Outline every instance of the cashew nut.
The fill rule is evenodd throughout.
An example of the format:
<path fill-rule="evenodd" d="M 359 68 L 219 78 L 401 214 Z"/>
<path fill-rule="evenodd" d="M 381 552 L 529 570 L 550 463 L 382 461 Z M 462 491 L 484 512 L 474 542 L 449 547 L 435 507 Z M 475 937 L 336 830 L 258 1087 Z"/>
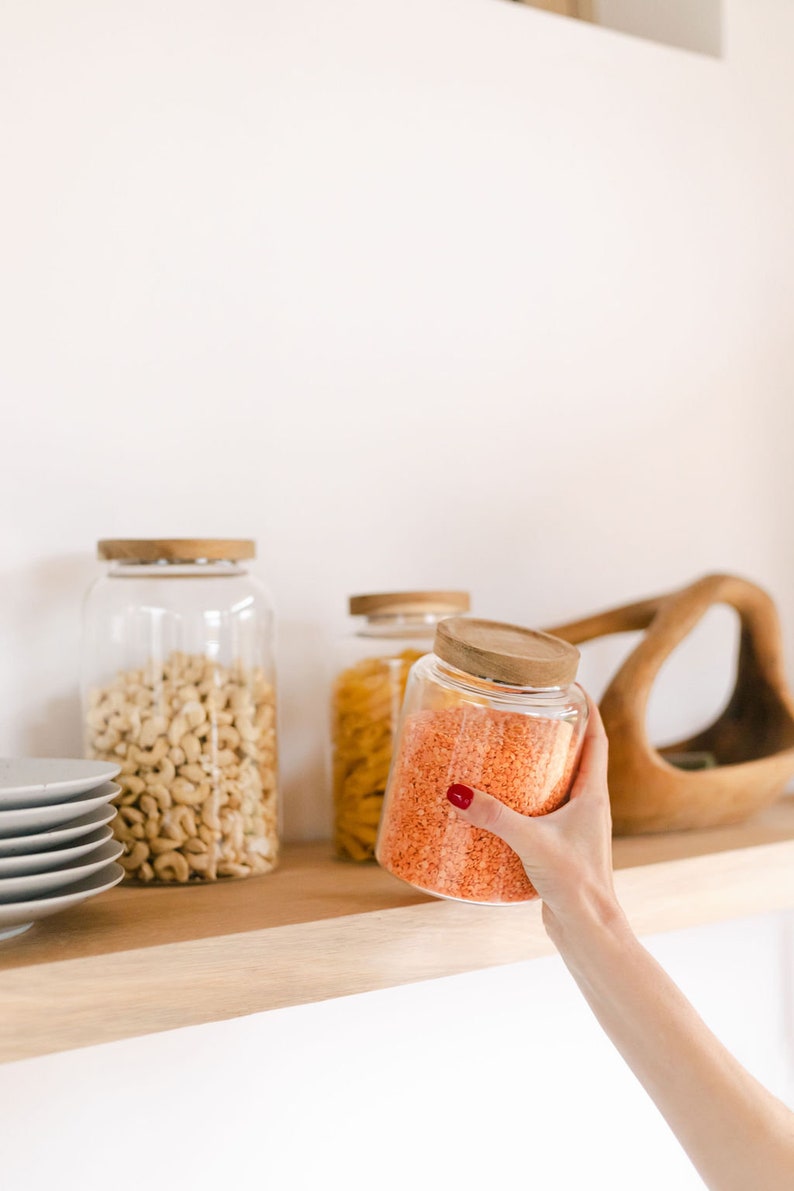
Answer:
<path fill-rule="evenodd" d="M 277 863 L 278 827 L 276 796 L 275 703 L 273 690 L 260 670 L 248 670 L 238 661 L 228 668 L 204 656 L 173 652 L 164 663 L 150 662 L 144 667 L 121 672 L 110 685 L 89 693 L 86 719 L 91 755 L 112 760 L 121 766 L 114 831 L 127 850 L 122 862 L 129 877 L 144 882 L 182 882 L 226 879 L 268 871 Z"/>

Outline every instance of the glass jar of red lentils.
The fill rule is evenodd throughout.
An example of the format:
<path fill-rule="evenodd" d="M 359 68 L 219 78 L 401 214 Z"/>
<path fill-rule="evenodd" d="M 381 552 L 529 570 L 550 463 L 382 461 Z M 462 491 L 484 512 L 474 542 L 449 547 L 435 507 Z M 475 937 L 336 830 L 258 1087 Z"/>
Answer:
<path fill-rule="evenodd" d="M 376 836 L 407 677 L 413 663 L 432 650 L 437 626 L 442 619 L 469 610 L 469 596 L 466 592 L 433 590 L 362 594 L 350 597 L 349 607 L 354 629 L 338 642 L 335 650 L 330 733 L 334 812 L 334 838 L 336 854 L 341 860 L 374 861 Z"/>
<path fill-rule="evenodd" d="M 412 885 L 437 896 L 485 904 L 523 903 L 537 896 L 516 853 L 496 835 L 461 821 L 445 797 L 448 787 L 457 783 L 485 791 L 524 815 L 543 815 L 557 808 L 566 800 L 577 765 L 588 713 L 586 695 L 575 682 L 580 654 L 574 646 L 547 634 L 498 622 L 459 617 L 442 620 L 436 629 L 433 652 L 416 661 L 409 674 L 376 847 L 376 856 L 381 866 Z"/>

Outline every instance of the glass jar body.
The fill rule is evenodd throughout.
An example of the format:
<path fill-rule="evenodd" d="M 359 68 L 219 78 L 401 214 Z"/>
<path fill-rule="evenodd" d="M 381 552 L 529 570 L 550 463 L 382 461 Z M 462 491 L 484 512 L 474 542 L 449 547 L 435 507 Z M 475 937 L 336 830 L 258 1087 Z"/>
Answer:
<path fill-rule="evenodd" d="M 578 685 L 549 688 L 512 687 L 473 677 L 429 654 L 414 665 L 409 676 L 390 777 L 384 801 L 376 851 L 381 866 L 421 890 L 451 899 L 501 905 L 525 902 L 537 896 L 516 853 L 496 836 L 459 820 L 445 796 L 449 786 L 458 783 L 485 791 L 520 813 L 539 816 L 555 809 L 566 800 L 579 757 L 587 716 L 587 697 Z"/>
<path fill-rule="evenodd" d="M 330 765 L 333 795 L 334 841 L 337 857 L 348 860 L 371 861 L 375 859 L 375 842 L 408 673 L 414 662 L 432 650 L 436 626 L 442 614 L 426 614 L 363 616 L 357 630 L 339 641 L 334 651 L 330 714 Z"/>
<path fill-rule="evenodd" d="M 279 826 L 273 608 L 264 587 L 236 562 L 134 563 L 115 562 L 87 593 L 83 615 L 82 693 L 86 756 L 116 761 L 121 765 L 114 832 L 126 847 L 121 862 L 130 881 L 148 883 L 196 883 L 268 873 L 278 862 Z"/>

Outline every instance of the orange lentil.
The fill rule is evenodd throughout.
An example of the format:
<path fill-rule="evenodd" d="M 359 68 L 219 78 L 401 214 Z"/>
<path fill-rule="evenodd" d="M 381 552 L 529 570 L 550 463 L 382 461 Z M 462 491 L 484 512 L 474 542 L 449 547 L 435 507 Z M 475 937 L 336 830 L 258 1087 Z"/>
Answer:
<path fill-rule="evenodd" d="M 379 862 L 395 875 L 424 890 L 447 897 L 491 904 L 522 902 L 537 896 L 516 853 L 495 835 L 459 820 L 445 796 L 450 784 L 461 783 L 488 792 L 512 808 L 526 815 L 542 815 L 557 808 L 567 797 L 578 751 L 569 722 L 499 710 L 469 703 L 437 710 L 420 710 L 405 717 L 385 803 L 377 851 Z"/>

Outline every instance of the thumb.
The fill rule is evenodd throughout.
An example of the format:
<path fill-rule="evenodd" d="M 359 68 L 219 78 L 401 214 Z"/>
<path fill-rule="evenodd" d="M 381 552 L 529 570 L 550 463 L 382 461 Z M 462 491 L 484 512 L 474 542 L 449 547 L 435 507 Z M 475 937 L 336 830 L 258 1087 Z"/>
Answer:
<path fill-rule="evenodd" d="M 446 793 L 447 800 L 455 807 L 459 819 L 497 835 L 520 855 L 526 844 L 529 833 L 532 829 L 531 817 L 520 814 L 489 794 L 462 784 L 456 784 L 449 787 Z"/>

